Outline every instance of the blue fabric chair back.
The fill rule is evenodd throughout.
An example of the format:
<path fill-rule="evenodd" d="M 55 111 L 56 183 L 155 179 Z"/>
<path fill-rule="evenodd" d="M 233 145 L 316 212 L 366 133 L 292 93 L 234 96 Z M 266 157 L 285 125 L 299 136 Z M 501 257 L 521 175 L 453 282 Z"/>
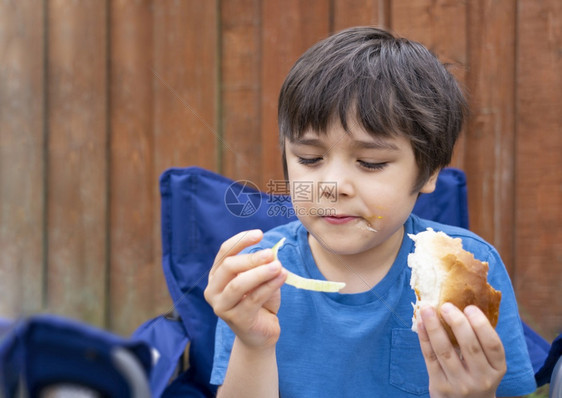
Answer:
<path fill-rule="evenodd" d="M 59 384 L 82 386 L 99 393 L 104 397 L 150 397 L 148 378 L 152 363 L 150 348 L 146 343 L 123 338 L 82 323 L 53 315 L 38 315 L 33 317 L 14 322 L 5 329 L 0 341 L 0 396 L 8 398 L 16 397 L 18 390 L 25 391 L 29 397 L 38 397 L 45 388 Z"/>
<path fill-rule="evenodd" d="M 259 228 L 267 230 L 296 218 L 291 212 L 292 208 L 287 198 L 273 196 L 259 191 L 249 182 L 235 182 L 222 176 L 197 167 L 181 169 L 171 169 L 164 172 L 160 179 L 162 220 L 163 269 L 170 294 L 187 332 L 190 343 L 189 355 L 190 363 L 189 370 L 182 375 L 183 384 L 194 384 L 204 392 L 204 396 L 213 396 L 215 392 L 213 387 L 208 384 L 212 362 L 214 336 L 216 317 L 204 298 L 203 293 L 207 283 L 207 275 L 222 242 L 239 232 L 250 229 Z M 154 380 L 157 393 L 162 389 L 162 380 Z"/>

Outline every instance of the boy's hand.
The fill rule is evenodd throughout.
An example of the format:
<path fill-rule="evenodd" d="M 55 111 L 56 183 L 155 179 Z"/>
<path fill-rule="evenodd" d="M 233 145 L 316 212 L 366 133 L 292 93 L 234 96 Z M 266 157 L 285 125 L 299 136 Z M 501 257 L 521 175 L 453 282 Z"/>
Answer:
<path fill-rule="evenodd" d="M 418 331 L 419 339 L 429 375 L 429 387 L 431 397 L 495 397 L 496 390 L 506 370 L 506 363 L 504 350 L 500 338 L 484 314 L 476 306 L 469 306 L 462 312 L 449 302 L 441 306 L 441 315 L 453 330 L 460 347 L 460 353 L 453 347 L 434 309 L 430 307 L 424 307 L 421 311 L 421 319 L 418 324 Z"/>
<path fill-rule="evenodd" d="M 286 279 L 287 273 L 282 267 L 280 262 L 274 259 L 271 249 L 264 250 L 249 254 L 237 255 L 245 248 L 255 244 L 262 239 L 263 233 L 257 229 L 240 233 L 222 243 L 209 274 L 209 281 L 204 293 L 206 300 L 213 308 L 214 312 L 228 324 L 241 342 L 250 347 L 261 348 L 275 345 L 279 337 L 280 329 L 277 314 L 280 304 L 280 288 Z"/>

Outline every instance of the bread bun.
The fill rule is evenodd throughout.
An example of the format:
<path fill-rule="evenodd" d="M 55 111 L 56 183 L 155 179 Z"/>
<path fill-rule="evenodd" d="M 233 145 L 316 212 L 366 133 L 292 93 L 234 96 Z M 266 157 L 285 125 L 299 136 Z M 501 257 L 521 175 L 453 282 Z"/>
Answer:
<path fill-rule="evenodd" d="M 414 290 L 417 298 L 414 308 L 414 313 L 412 321 L 412 330 L 417 332 L 417 319 L 419 311 L 422 305 L 428 305 L 438 309 L 444 302 L 450 302 L 461 310 L 470 305 L 476 305 L 486 315 L 493 327 L 497 326 L 501 293 L 488 284 L 487 280 L 488 268 L 488 263 L 475 259 L 473 254 L 463 249 L 461 238 L 453 238 L 442 232 L 435 232 L 432 228 L 414 235 L 409 233 L 410 238 L 415 242 L 415 252 L 408 255 L 408 265 L 412 270 L 410 284 Z M 451 329 L 439 314 L 440 319 L 450 338 L 453 345 L 458 347 L 458 343 Z"/>

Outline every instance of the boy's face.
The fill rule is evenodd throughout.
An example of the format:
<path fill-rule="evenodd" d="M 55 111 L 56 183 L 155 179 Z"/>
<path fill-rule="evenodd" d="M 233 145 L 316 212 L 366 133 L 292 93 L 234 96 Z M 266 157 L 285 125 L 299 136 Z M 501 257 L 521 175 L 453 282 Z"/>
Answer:
<path fill-rule="evenodd" d="M 412 192 L 418 172 L 413 150 L 408 139 L 401 136 L 387 137 L 373 137 L 351 120 L 349 134 L 344 130 L 340 123 L 332 123 L 324 135 L 309 129 L 299 140 L 285 142 L 287 168 L 293 204 L 299 218 L 310 234 L 310 238 L 330 252 L 341 255 L 352 255 L 361 254 L 388 245 L 395 245 L 403 237 L 403 225 L 414 207 L 419 192 Z M 421 192 L 433 192 L 437 173 L 422 187 Z"/>

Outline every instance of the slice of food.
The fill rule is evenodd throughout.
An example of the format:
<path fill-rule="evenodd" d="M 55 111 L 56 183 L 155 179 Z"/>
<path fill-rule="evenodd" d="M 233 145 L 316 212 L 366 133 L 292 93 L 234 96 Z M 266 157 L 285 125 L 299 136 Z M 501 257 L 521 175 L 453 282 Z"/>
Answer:
<path fill-rule="evenodd" d="M 305 278 L 297 275 L 287 270 L 288 274 L 287 278 L 285 283 L 300 289 L 322 292 L 337 292 L 342 289 L 346 284 L 342 282 L 335 282 L 323 280 L 311 279 Z M 285 241 L 285 238 L 283 238 L 273 246 L 272 249 L 275 259 L 278 259 L 278 251 Z"/>
<path fill-rule="evenodd" d="M 453 238 L 442 232 L 435 232 L 432 228 L 428 229 L 415 235 L 409 234 L 410 238 L 415 242 L 415 252 L 408 255 L 408 265 L 412 270 L 410 284 L 415 291 L 417 300 L 414 305 L 414 313 L 412 321 L 412 330 L 417 332 L 417 318 L 421 307 L 426 304 L 437 309 L 445 302 L 449 302 L 462 310 L 469 305 L 477 305 L 488 318 L 494 328 L 498 321 L 501 292 L 496 290 L 487 282 L 488 264 L 475 259 L 473 254 L 463 249 L 461 238 Z M 452 331 L 439 314 L 440 319 L 448 334 L 454 346 L 458 347 L 458 343 Z"/>

